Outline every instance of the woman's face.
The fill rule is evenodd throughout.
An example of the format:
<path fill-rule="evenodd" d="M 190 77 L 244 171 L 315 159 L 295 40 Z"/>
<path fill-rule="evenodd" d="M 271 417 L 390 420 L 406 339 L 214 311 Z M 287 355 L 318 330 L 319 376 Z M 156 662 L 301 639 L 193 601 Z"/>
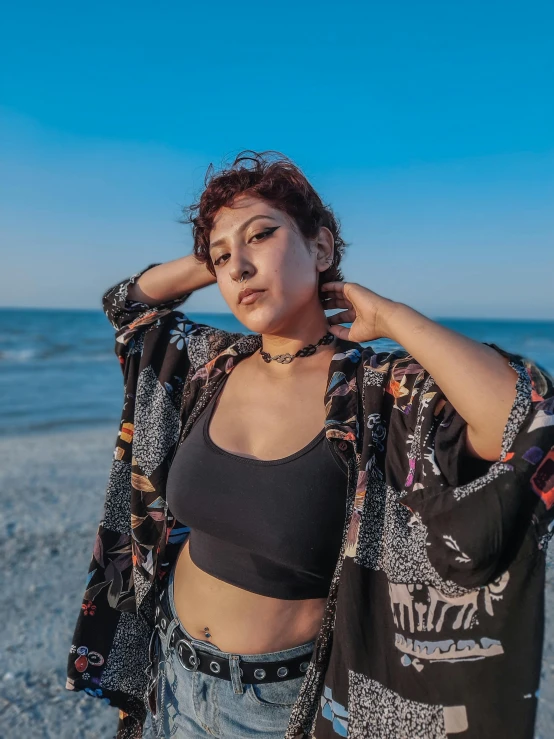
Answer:
<path fill-rule="evenodd" d="M 236 197 L 231 207 L 224 207 L 217 213 L 210 236 L 210 254 L 221 293 L 232 312 L 248 329 L 257 333 L 271 333 L 286 332 L 287 327 L 297 324 L 299 316 L 323 310 L 318 295 L 318 274 L 329 267 L 333 254 L 333 236 L 327 228 L 321 227 L 318 237 L 307 243 L 289 216 L 261 199 L 247 195 Z M 250 298 L 241 297 L 241 290 L 260 291 Z M 238 281 L 244 273 L 244 281 Z"/>

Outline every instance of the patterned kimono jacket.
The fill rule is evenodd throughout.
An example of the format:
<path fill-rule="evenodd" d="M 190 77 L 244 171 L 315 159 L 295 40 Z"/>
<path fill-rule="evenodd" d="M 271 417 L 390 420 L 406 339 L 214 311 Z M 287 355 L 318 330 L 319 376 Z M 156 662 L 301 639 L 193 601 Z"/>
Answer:
<path fill-rule="evenodd" d="M 285 734 L 285 739 L 392 738 L 498 737 L 532 738 L 542 653 L 545 552 L 554 521 L 554 395 L 551 379 L 533 363 L 498 349 L 518 373 L 517 395 L 504 431 L 501 458 L 493 464 L 472 458 L 465 453 L 466 425 L 429 374 L 406 352 L 381 353 L 341 340 L 330 364 L 326 394 L 326 435 L 347 468 L 342 543 L 316 645 Z M 149 641 L 153 628 L 155 590 L 163 585 L 190 528 L 171 514 L 164 497 L 167 473 L 177 448 L 226 374 L 261 346 L 261 336 L 230 333 L 193 322 L 175 308 L 189 295 L 152 307 L 127 299 L 127 287 L 152 265 L 108 290 L 102 299 L 105 313 L 116 330 L 115 348 L 124 377 L 124 403 L 105 498 L 82 603 L 68 659 L 67 689 L 83 690 L 120 708 L 117 739 L 141 738 L 147 712 L 145 696 Z"/>

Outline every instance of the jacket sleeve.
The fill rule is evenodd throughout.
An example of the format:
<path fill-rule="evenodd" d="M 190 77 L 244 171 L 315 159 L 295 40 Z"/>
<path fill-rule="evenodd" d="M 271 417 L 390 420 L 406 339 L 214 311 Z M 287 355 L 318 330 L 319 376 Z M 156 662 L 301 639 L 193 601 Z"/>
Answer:
<path fill-rule="evenodd" d="M 518 558 L 538 555 L 539 550 L 545 550 L 554 527 L 554 396 L 552 379 L 535 364 L 517 355 L 511 354 L 491 345 L 507 358 L 518 374 L 515 399 L 504 430 L 501 455 L 497 463 L 472 458 L 466 450 L 467 424 L 449 403 L 431 377 L 425 373 L 418 393 L 412 397 L 417 420 L 408 440 L 411 456 L 405 490 L 399 501 L 413 512 L 427 528 L 427 550 L 430 561 L 442 578 L 469 589 L 485 585 L 497 578 Z"/>
<path fill-rule="evenodd" d="M 153 267 L 157 266 L 161 263 L 152 263 L 142 270 L 109 288 L 102 297 L 102 304 L 104 312 L 115 330 L 115 352 L 119 359 L 123 372 L 125 372 L 125 365 L 128 354 L 143 334 L 146 327 L 150 326 L 171 313 L 174 308 L 184 302 L 192 293 L 188 292 L 174 299 L 152 306 L 139 301 L 131 301 L 127 296 L 129 285 L 135 283 L 140 276 Z"/>

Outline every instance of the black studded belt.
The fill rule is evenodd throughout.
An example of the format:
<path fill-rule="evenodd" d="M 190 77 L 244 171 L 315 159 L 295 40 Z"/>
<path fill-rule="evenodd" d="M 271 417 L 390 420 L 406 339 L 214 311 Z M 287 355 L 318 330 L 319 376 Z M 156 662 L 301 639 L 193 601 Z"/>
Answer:
<path fill-rule="evenodd" d="M 231 680 L 231 673 L 229 660 L 215 655 L 201 646 L 192 643 L 179 624 L 172 633 L 169 646 L 174 647 L 180 663 L 185 670 L 192 671 L 199 671 L 226 680 Z M 277 682 L 303 676 L 307 671 L 312 654 L 308 653 L 288 660 L 251 662 L 241 660 L 239 665 L 242 684 Z M 165 635 L 170 624 L 167 587 L 156 600 L 156 628 Z"/>

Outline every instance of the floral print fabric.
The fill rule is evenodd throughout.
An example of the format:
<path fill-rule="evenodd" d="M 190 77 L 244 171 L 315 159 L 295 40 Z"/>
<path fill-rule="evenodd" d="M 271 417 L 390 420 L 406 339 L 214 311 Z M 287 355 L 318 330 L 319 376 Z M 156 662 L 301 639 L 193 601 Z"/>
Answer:
<path fill-rule="evenodd" d="M 285 739 L 361 737 L 532 736 L 541 658 L 545 551 L 554 518 L 554 395 L 551 380 L 533 363 L 501 351 L 518 372 L 517 396 L 504 433 L 502 457 L 492 465 L 465 454 L 465 424 L 428 373 L 406 352 L 381 353 L 342 340 L 330 364 L 326 396 L 326 434 L 348 467 L 346 518 L 343 539 L 313 656 L 289 721 Z M 225 375 L 262 344 L 259 335 L 233 334 L 192 322 L 176 308 L 188 294 L 153 308 L 127 299 L 127 289 L 146 269 L 106 291 L 102 305 L 115 330 L 115 350 L 123 372 L 125 396 L 105 498 L 80 611 L 68 659 L 67 687 L 106 700 L 121 710 L 117 739 L 139 739 L 146 714 L 145 694 L 149 639 L 153 631 L 154 592 L 165 580 L 190 529 L 167 509 L 165 485 L 172 457 Z"/>

